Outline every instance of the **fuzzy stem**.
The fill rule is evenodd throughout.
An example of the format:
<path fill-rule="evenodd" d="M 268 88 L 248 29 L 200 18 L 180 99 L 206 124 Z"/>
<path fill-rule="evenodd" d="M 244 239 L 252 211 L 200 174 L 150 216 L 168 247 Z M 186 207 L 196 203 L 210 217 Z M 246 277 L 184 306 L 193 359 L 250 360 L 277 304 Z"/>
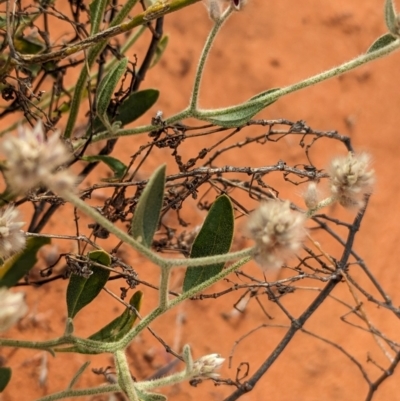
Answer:
<path fill-rule="evenodd" d="M 118 349 L 114 355 L 115 364 L 117 372 L 118 381 L 121 388 L 127 396 L 130 401 L 139 401 L 139 400 L 129 368 L 129 366 L 124 351 Z"/>
<path fill-rule="evenodd" d="M 214 41 L 220 29 L 224 23 L 232 13 L 232 7 L 228 7 L 228 8 L 224 13 L 215 23 L 207 39 L 200 56 L 198 64 L 192 93 L 189 105 L 189 110 L 194 113 L 196 112 L 197 108 L 200 88 L 204 70 L 206 62 Z"/>
<path fill-rule="evenodd" d="M 311 217 L 317 212 L 321 209 L 330 205 L 336 202 L 337 200 L 337 198 L 332 196 L 333 197 L 329 197 L 321 201 L 313 208 L 308 210 L 305 215 L 307 219 Z"/>
<path fill-rule="evenodd" d="M 139 242 L 133 239 L 131 236 L 120 229 L 89 205 L 82 201 L 79 197 L 72 193 L 64 190 L 60 195 L 67 201 L 71 203 L 80 210 L 122 241 L 127 244 L 147 258 L 152 262 L 162 268 L 183 267 L 181 266 L 195 267 L 225 262 L 245 257 L 252 254 L 254 248 L 249 248 L 236 252 L 219 255 L 187 259 L 166 259 L 159 256 Z"/>
<path fill-rule="evenodd" d="M 90 388 L 84 389 L 69 389 L 56 393 L 45 396 L 36 401 L 53 401 L 67 398 L 89 396 L 99 394 L 111 393 L 116 392 L 120 392 L 121 390 L 118 384 L 114 384 L 112 385 L 104 385 L 97 387 Z"/>
<path fill-rule="evenodd" d="M 174 299 L 169 301 L 167 309 L 163 311 L 159 308 L 154 310 L 140 321 L 138 325 L 123 337 L 122 339 L 115 343 L 115 347 L 120 349 L 128 346 L 131 341 L 142 331 L 149 326 L 149 324 L 162 314 L 175 307 L 183 301 L 192 297 L 199 292 L 203 291 L 232 273 L 251 260 L 250 255 L 236 262 L 211 278 L 192 288 Z"/>
<path fill-rule="evenodd" d="M 171 268 L 165 268 L 161 270 L 160 286 L 159 291 L 159 308 L 160 310 L 164 310 L 168 309 L 168 295 L 169 281 Z"/>

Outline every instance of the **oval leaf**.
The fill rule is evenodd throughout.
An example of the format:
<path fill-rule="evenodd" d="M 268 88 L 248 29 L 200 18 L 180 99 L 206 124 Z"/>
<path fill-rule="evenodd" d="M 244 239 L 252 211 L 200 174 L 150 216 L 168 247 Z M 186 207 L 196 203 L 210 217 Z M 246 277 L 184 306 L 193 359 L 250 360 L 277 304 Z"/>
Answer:
<path fill-rule="evenodd" d="M 367 51 L 367 53 L 370 53 L 381 49 L 389 45 L 393 42 L 397 40 L 393 35 L 388 33 L 389 34 L 385 34 L 378 38 L 370 47 Z"/>
<path fill-rule="evenodd" d="M 384 13 L 386 25 L 390 33 L 394 35 L 398 35 L 399 34 L 398 30 L 399 30 L 398 24 L 396 16 L 396 11 L 393 2 L 393 0 L 386 0 L 385 3 L 384 9 Z"/>
<path fill-rule="evenodd" d="M 11 378 L 12 372 L 10 368 L 6 367 L 0 367 L 0 393 L 4 391 L 4 390 L 8 384 Z"/>
<path fill-rule="evenodd" d="M 159 220 L 163 202 L 165 182 L 166 165 L 162 165 L 153 173 L 141 195 L 135 210 L 131 224 L 131 228 L 130 232 L 133 238 L 145 245 L 146 247 L 150 247 L 155 233 L 158 227 Z"/>
<path fill-rule="evenodd" d="M 243 104 L 239 110 L 237 106 L 223 110 L 218 111 L 209 115 L 199 117 L 202 119 L 216 125 L 226 128 L 238 127 L 245 124 L 255 115 L 263 109 L 276 101 L 278 97 L 265 101 L 264 100 L 268 95 L 280 89 L 278 88 L 273 88 L 256 95 L 248 100 L 250 101 Z"/>
<path fill-rule="evenodd" d="M 0 287 L 6 286 L 5 287 L 9 288 L 15 285 L 21 279 L 33 268 L 37 261 L 37 253 L 40 248 L 46 244 L 50 244 L 51 240 L 49 238 L 39 237 L 29 238 L 26 243 L 26 246 L 23 251 L 6 260 L 2 266 L 0 266 Z"/>
<path fill-rule="evenodd" d="M 93 273 L 87 278 L 74 274 L 71 275 L 68 286 L 66 298 L 67 298 L 68 317 L 72 319 L 84 307 L 94 300 L 100 292 L 106 283 L 110 275 L 110 271 L 94 265 L 92 267 Z M 89 259 L 106 266 L 110 266 L 111 263 L 111 259 L 109 254 L 101 250 L 97 250 L 87 254 Z"/>
<path fill-rule="evenodd" d="M 158 44 L 152 60 L 150 66 L 150 68 L 152 68 L 158 63 L 162 56 L 165 51 L 168 44 L 169 39 L 168 35 L 164 35 Z"/>
<path fill-rule="evenodd" d="M 88 162 L 96 162 L 100 161 L 104 163 L 109 167 L 111 168 L 114 174 L 114 175 L 113 179 L 117 180 L 121 179 L 124 175 L 127 169 L 127 166 L 119 160 L 113 157 L 106 155 L 95 155 L 91 156 L 83 156 L 81 159 Z"/>
<path fill-rule="evenodd" d="M 133 92 L 129 97 L 124 100 L 118 109 L 118 114 L 116 120 L 121 122 L 122 126 L 126 125 L 134 121 L 140 117 L 146 112 L 155 104 L 158 99 L 159 95 L 159 91 L 154 89 L 148 89 L 136 92 Z"/>
<path fill-rule="evenodd" d="M 190 257 L 193 258 L 224 254 L 228 253 L 232 243 L 234 227 L 234 221 L 233 208 L 230 200 L 228 196 L 222 195 L 215 201 L 211 207 L 202 227 L 193 244 Z M 193 267 L 189 267 L 186 271 L 183 286 L 183 292 L 185 292 L 209 279 L 219 273 L 224 268 L 224 263 L 219 263 L 213 265 Z"/>
<path fill-rule="evenodd" d="M 137 318 L 137 315 L 131 310 L 127 308 L 120 316 L 116 318 L 100 330 L 94 334 L 89 337 L 89 339 L 104 342 L 112 342 L 117 341 L 129 332 Z M 136 291 L 133 295 L 128 303 L 132 306 L 138 311 L 140 310 L 143 294 L 141 291 Z"/>
<path fill-rule="evenodd" d="M 127 58 L 123 58 L 115 64 L 114 68 L 104 77 L 99 86 L 97 93 L 97 111 L 98 115 L 102 116 L 106 115 L 107 109 L 111 100 L 111 98 L 118 83 L 121 78 L 125 72 L 127 66 L 128 60 Z"/>
<path fill-rule="evenodd" d="M 119 121 L 122 127 L 134 121 L 150 109 L 156 102 L 159 96 L 159 90 L 147 89 L 139 92 L 135 92 L 128 96 L 117 109 L 117 115 L 114 120 Z M 106 129 L 100 118 L 97 115 L 93 123 L 93 129 L 94 133 L 98 133 L 106 130 Z M 89 127 L 85 135 L 89 136 L 90 134 L 91 128 Z M 111 115 L 107 116 L 111 119 Z"/>

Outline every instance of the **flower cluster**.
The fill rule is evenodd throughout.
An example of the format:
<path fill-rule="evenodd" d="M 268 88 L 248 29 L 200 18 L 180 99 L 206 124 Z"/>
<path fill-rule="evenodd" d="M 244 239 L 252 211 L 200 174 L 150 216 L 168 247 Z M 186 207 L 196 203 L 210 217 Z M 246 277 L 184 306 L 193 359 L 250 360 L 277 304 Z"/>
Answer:
<path fill-rule="evenodd" d="M 341 157 L 335 158 L 332 162 L 329 170 L 330 182 L 330 189 L 333 197 L 343 206 L 349 208 L 359 208 L 363 206 L 364 202 L 364 195 L 371 193 L 375 178 L 374 170 L 370 168 L 370 159 L 369 155 L 364 153 L 358 154 L 354 154 L 350 152 L 346 157 Z"/>
<path fill-rule="evenodd" d="M 305 234 L 304 223 L 306 218 L 301 213 L 291 210 L 289 201 L 283 202 L 276 200 L 270 200 L 260 204 L 259 208 L 254 211 L 249 217 L 247 226 L 249 234 L 256 244 L 254 258 L 259 265 L 265 269 L 281 267 L 285 259 L 290 256 L 299 249 Z"/>
<path fill-rule="evenodd" d="M 25 315 L 27 311 L 27 307 L 24 298 L 24 294 L 21 292 L 14 293 L 4 287 L 0 289 L 0 332 L 6 331 L 14 325 L 21 318 Z"/>
<path fill-rule="evenodd" d="M 23 231 L 21 231 L 21 227 L 26 223 L 17 221 L 19 218 L 19 212 L 11 206 L 10 206 L 0 212 L 0 256 L 3 260 L 7 258 L 13 254 L 19 252 L 24 248 L 26 240 Z"/>
<path fill-rule="evenodd" d="M 225 360 L 218 354 L 211 354 L 202 357 L 193 363 L 193 377 L 206 377 L 214 379 L 218 378 L 219 374 L 214 371 L 219 369 Z"/>
<path fill-rule="evenodd" d="M 24 193 L 39 185 L 44 185 L 55 191 L 73 188 L 76 178 L 67 170 L 56 171 L 58 167 L 67 162 L 71 159 L 71 154 L 60 140 L 58 133 L 53 134 L 46 142 L 42 124 L 40 120 L 33 130 L 20 126 L 18 128 L 18 136 L 7 135 L 1 144 L 0 148 L 2 152 L 7 158 L 7 168 L 5 175 L 8 184 L 15 193 Z"/>

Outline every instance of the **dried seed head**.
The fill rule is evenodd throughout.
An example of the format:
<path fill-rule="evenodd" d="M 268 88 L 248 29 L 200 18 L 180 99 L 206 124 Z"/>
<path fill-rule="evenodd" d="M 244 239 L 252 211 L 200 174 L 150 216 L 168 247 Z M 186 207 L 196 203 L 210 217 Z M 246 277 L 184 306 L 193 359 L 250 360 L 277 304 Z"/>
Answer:
<path fill-rule="evenodd" d="M 59 185 L 63 188 L 66 185 L 70 185 L 76 181 L 70 173 L 66 171 L 56 172 L 57 168 L 71 159 L 71 154 L 60 140 L 58 133 L 53 134 L 46 142 L 42 124 L 40 120 L 33 130 L 22 126 L 18 126 L 18 136 L 7 135 L 1 144 L 0 148 L 2 152 L 7 158 L 7 169 L 5 172 L 6 179 L 12 190 L 18 193 L 23 193 L 37 186 L 42 184 L 50 187 Z"/>
<path fill-rule="evenodd" d="M 218 354 L 211 354 L 202 357 L 193 363 L 193 377 L 207 377 L 215 379 L 219 377 L 219 373 L 215 373 L 215 370 L 219 369 L 225 360 Z"/>
<path fill-rule="evenodd" d="M 283 202 L 276 200 L 270 200 L 261 204 L 249 217 L 248 224 L 248 233 L 255 242 L 255 253 L 254 258 L 259 265 L 266 270 L 281 267 L 285 259 L 290 256 L 299 249 L 305 234 L 304 224 L 305 218 L 303 214 L 291 210 L 289 201 Z"/>
<path fill-rule="evenodd" d="M 330 180 L 330 189 L 332 194 L 338 201 L 341 205 L 347 208 L 359 208 L 363 206 L 364 202 L 364 195 L 371 193 L 375 178 L 374 170 L 370 168 L 370 157 L 367 153 L 355 154 L 350 152 L 346 157 L 341 157 L 335 158 L 332 162 L 329 170 Z"/>
<path fill-rule="evenodd" d="M 25 315 L 27 311 L 27 307 L 24 299 L 24 295 L 22 292 L 18 292 L 14 293 L 7 289 L 6 287 L 0 288 L 0 332 L 6 331 L 10 328 L 21 318 Z"/>
<path fill-rule="evenodd" d="M 21 227 L 26 223 L 18 221 L 19 217 L 19 212 L 11 206 L 10 206 L 0 211 L 0 258 L 5 259 L 13 254 L 19 252 L 24 248 L 26 241 L 23 231 L 21 231 Z"/>

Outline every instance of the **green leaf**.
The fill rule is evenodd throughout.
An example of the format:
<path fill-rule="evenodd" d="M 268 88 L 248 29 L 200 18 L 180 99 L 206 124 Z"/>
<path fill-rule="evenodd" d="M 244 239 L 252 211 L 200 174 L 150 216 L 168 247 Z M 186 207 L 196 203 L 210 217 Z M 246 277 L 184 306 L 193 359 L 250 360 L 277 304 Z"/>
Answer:
<path fill-rule="evenodd" d="M 120 106 L 118 110 L 118 114 L 115 121 L 121 121 L 122 126 L 126 125 L 134 121 L 140 117 L 145 113 L 155 104 L 158 99 L 159 95 L 159 91 L 154 89 L 148 89 L 136 92 L 133 92 Z"/>
<path fill-rule="evenodd" d="M 74 318 L 79 311 L 95 299 L 106 283 L 110 274 L 109 270 L 93 265 L 92 268 L 93 273 L 87 278 L 74 274 L 71 275 L 67 290 L 67 298 L 68 318 Z M 105 266 L 110 266 L 111 262 L 111 258 L 109 254 L 101 250 L 97 250 L 88 253 L 88 258 L 92 261 L 96 262 Z"/>
<path fill-rule="evenodd" d="M 384 9 L 384 13 L 386 25 L 390 33 L 397 36 L 399 35 L 399 25 L 397 20 L 396 11 L 393 2 L 393 0 L 386 0 L 385 3 Z"/>
<path fill-rule="evenodd" d="M 158 44 L 152 60 L 150 66 L 150 68 L 154 67 L 159 61 L 165 51 L 168 44 L 169 39 L 168 35 L 164 35 Z"/>
<path fill-rule="evenodd" d="M 90 13 L 91 26 L 91 30 L 90 35 L 93 35 L 97 33 L 103 20 L 103 16 L 105 11 L 105 9 L 108 3 L 108 0 L 94 0 L 90 3 L 89 7 Z"/>
<path fill-rule="evenodd" d="M 8 384 L 11 378 L 12 374 L 11 368 L 5 367 L 0 367 L 0 393 L 4 391 L 4 390 Z"/>
<path fill-rule="evenodd" d="M 387 33 L 378 38 L 369 48 L 366 53 L 370 53 L 381 49 L 389 45 L 393 42 L 397 40 L 392 34 L 388 33 Z"/>
<path fill-rule="evenodd" d="M 121 78 L 125 72 L 128 62 L 128 58 L 123 58 L 117 62 L 112 70 L 104 77 L 99 86 L 97 94 L 97 111 L 98 115 L 102 116 L 106 115 L 107 109 L 110 103 L 111 98 L 118 83 Z"/>
<path fill-rule="evenodd" d="M 146 89 L 138 92 L 134 92 L 127 97 L 122 103 L 117 110 L 117 115 L 115 118 L 116 121 L 120 121 L 122 127 L 134 121 L 140 117 L 146 112 L 154 105 L 157 100 L 159 96 L 159 91 L 152 89 Z M 97 116 L 94 121 L 93 125 L 94 133 L 105 131 L 106 129 L 98 116 Z M 86 134 L 88 136 L 90 133 L 90 126 Z M 111 114 L 107 117 L 111 118 Z"/>
<path fill-rule="evenodd" d="M 135 210 L 131 225 L 131 230 L 130 232 L 133 238 L 139 241 L 147 247 L 151 246 L 154 234 L 158 227 L 160 215 L 163 203 L 165 180 L 166 166 L 162 165 L 153 173 L 141 195 Z"/>
<path fill-rule="evenodd" d="M 200 116 L 201 119 L 216 125 L 227 128 L 238 127 L 245 124 L 255 115 L 269 105 L 275 102 L 277 98 L 270 100 L 264 101 L 265 96 L 266 97 L 280 88 L 273 88 L 256 95 L 241 105 L 240 109 L 236 106 L 211 113 L 205 116 Z"/>
<path fill-rule="evenodd" d="M 29 238 L 26 243 L 26 246 L 23 251 L 6 260 L 0 268 L 0 287 L 4 286 L 9 288 L 13 286 L 29 272 L 33 268 L 37 261 L 37 253 L 40 248 L 46 244 L 50 244 L 51 240 L 48 238 L 37 237 L 33 238 Z"/>
<path fill-rule="evenodd" d="M 81 159 L 88 162 L 96 162 L 100 161 L 104 163 L 109 167 L 110 167 L 114 174 L 114 176 L 111 180 L 119 180 L 124 176 L 127 169 L 127 166 L 124 164 L 119 160 L 113 157 L 106 155 L 95 155 L 91 156 L 83 156 Z"/>
<path fill-rule="evenodd" d="M 89 337 L 89 339 L 104 342 L 113 342 L 117 341 L 130 331 L 133 326 L 138 316 L 131 310 L 127 308 L 123 313 L 97 332 Z M 138 311 L 140 310 L 143 294 L 141 291 L 136 291 L 133 295 L 128 303 L 132 306 Z"/>
<path fill-rule="evenodd" d="M 192 247 L 190 258 L 194 258 L 224 254 L 228 253 L 232 243 L 234 227 L 234 221 L 233 208 L 230 200 L 228 196 L 222 195 L 215 201 L 211 207 L 202 227 L 195 240 Z M 187 268 L 183 285 L 183 293 L 187 291 L 209 279 L 219 273 L 224 268 L 224 263 L 219 263 L 212 265 L 192 267 Z"/>
<path fill-rule="evenodd" d="M 14 38 L 14 45 L 16 50 L 22 54 L 36 54 L 40 52 L 45 49 L 45 44 L 42 42 L 37 38 L 25 36 L 22 36 Z"/>

